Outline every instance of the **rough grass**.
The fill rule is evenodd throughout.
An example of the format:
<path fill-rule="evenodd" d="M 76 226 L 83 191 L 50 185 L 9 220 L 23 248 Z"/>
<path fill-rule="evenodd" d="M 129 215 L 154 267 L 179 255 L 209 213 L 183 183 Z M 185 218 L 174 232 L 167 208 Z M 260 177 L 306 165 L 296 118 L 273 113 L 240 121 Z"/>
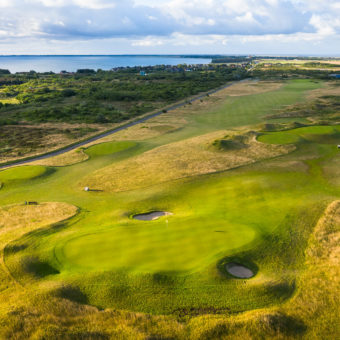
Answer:
<path fill-rule="evenodd" d="M 224 90 L 220 95 L 235 96 L 237 97 L 242 96 L 252 95 L 262 93 L 274 91 L 279 89 L 283 86 L 282 82 L 278 82 L 272 81 L 274 82 L 264 81 L 260 82 L 254 81 L 244 81 L 231 87 Z"/>
<path fill-rule="evenodd" d="M 33 226 L 38 228 L 44 225 L 52 224 L 68 218 L 77 212 L 77 208 L 65 203 L 52 202 L 50 203 L 41 203 L 37 205 L 13 205 L 2 207 L 0 209 L 0 224 L 2 227 L 0 233 L 7 232 L 14 229 L 22 229 L 25 227 L 31 228 Z"/>
<path fill-rule="evenodd" d="M 28 206 L 24 205 L 14 205 L 4 206 L 0 208 L 0 253 L 1 257 L 0 264 L 0 293 L 17 284 L 17 282 L 8 270 L 3 261 L 4 252 L 5 246 L 8 253 L 16 253 L 19 251 L 23 250 L 28 246 L 23 242 L 15 243 L 11 243 L 25 234 L 48 225 L 67 219 L 73 216 L 77 213 L 78 209 L 71 205 L 64 203 L 52 202 L 50 203 L 42 203 L 38 205 L 32 205 Z"/>
<path fill-rule="evenodd" d="M 0 103 L 5 104 L 18 104 L 21 102 L 16 98 L 8 98 L 6 99 L 0 99 Z"/>
<path fill-rule="evenodd" d="M 27 125 L 21 125 L 4 126 L 0 127 L 0 134 L 1 138 L 0 149 L 0 161 L 2 163 L 26 157 L 32 156 L 49 152 L 83 139 L 90 136 L 113 127 L 117 125 L 82 124 L 69 124 L 63 123 L 59 124 L 55 123 L 43 123 L 45 124 Z"/>
<path fill-rule="evenodd" d="M 247 135 L 248 127 L 226 132 L 247 123 L 266 123 L 264 116 L 282 105 L 304 100 L 307 90 L 320 85 L 307 81 L 289 82 L 276 91 L 242 97 L 243 105 L 236 96 L 218 100 L 212 96 L 173 115 L 165 114 L 163 124 L 173 126 L 172 122 L 180 117 L 184 121 L 179 130 L 165 129 L 157 135 L 145 133 L 137 146 L 115 152 L 114 142 L 110 144 L 108 153 L 95 156 L 80 164 L 55 169 L 54 173 L 5 185 L 0 192 L 0 202 L 4 209 L 29 197 L 33 200 L 68 202 L 81 207 L 82 212 L 78 217 L 59 224 L 45 225 L 21 222 L 22 227 L 0 228 L 0 241 L 5 250 L 5 265 L 0 266 L 0 339 L 216 339 L 297 339 L 336 338 L 339 332 L 336 326 L 338 312 L 338 203 L 328 209 L 324 217 L 316 224 L 328 203 L 339 199 L 339 188 L 334 183 L 334 177 L 338 177 L 338 150 L 322 140 L 330 136 L 327 130 L 305 131 L 303 136 L 313 137 L 297 143 L 295 151 L 268 159 L 274 150 L 291 148 L 257 142 L 254 133 Z M 177 167 L 184 172 L 186 159 L 199 166 L 199 154 L 208 170 L 216 159 L 225 165 L 231 152 L 252 151 L 251 156 L 258 160 L 250 164 L 217 173 L 159 182 L 155 186 L 123 192 L 85 192 L 78 184 L 97 171 L 110 167 L 113 175 L 117 167 L 150 154 L 161 159 L 168 148 L 177 156 Z M 256 268 L 256 276 L 249 280 L 233 279 L 222 270 L 224 261 L 237 261 Z M 174 212 L 173 216 L 150 222 L 138 221 L 128 218 L 133 214 L 156 210 Z M 238 150 L 220 149 L 212 144 L 217 140 L 236 140 L 246 146 Z M 131 182 L 140 175 L 139 168 L 134 172 L 120 171 L 120 181 L 128 174 Z M 176 170 L 174 156 L 170 162 L 174 168 L 165 168 L 162 177 Z M 120 137 L 132 141 L 135 129 Z M 155 176 L 150 165 L 149 181 Z M 99 143 L 99 152 L 107 146 Z"/>
<path fill-rule="evenodd" d="M 340 313 L 340 300 L 339 296 L 340 278 L 340 201 L 334 201 L 326 210 L 324 215 L 319 221 L 313 233 L 310 238 L 306 252 L 306 269 L 301 276 L 298 284 L 300 288 L 295 297 L 283 308 L 288 312 L 295 317 L 302 319 L 306 325 L 305 339 L 317 339 L 321 338 L 330 339 L 334 339 L 338 337 L 340 333 L 340 326 L 338 322 L 338 317 Z"/>
<path fill-rule="evenodd" d="M 35 165 L 42 165 L 51 167 L 55 167 L 66 166 L 76 164 L 85 161 L 89 158 L 88 154 L 85 153 L 83 148 L 80 148 L 73 150 L 63 154 L 48 158 L 39 160 L 30 163 L 28 164 Z"/>
<path fill-rule="evenodd" d="M 295 147 L 271 146 L 257 142 L 254 134 L 246 137 L 246 148 L 224 149 L 224 152 L 218 152 L 210 147 L 216 140 L 216 138 L 225 136 L 226 131 L 219 131 L 197 137 L 159 147 L 144 153 L 139 156 L 103 169 L 85 178 L 79 185 L 83 187 L 87 185 L 97 189 L 109 191 L 123 191 L 150 186 L 160 183 L 176 179 L 216 172 L 233 168 L 252 163 L 259 160 L 278 156 L 293 151 Z"/>
<path fill-rule="evenodd" d="M 298 283 L 298 294 L 283 306 L 264 309 L 233 315 L 206 315 L 193 317 L 180 322 L 171 317 L 157 316 L 149 316 L 144 314 L 109 310 L 100 311 L 93 307 L 83 305 L 84 299 L 79 291 L 70 286 L 58 286 L 53 289 L 53 295 L 46 294 L 46 288 L 40 286 L 40 293 L 31 294 L 30 298 L 24 297 L 16 302 L 17 308 L 4 314 L 0 322 L 0 335 L 4 338 L 18 339 L 31 338 L 40 339 L 44 338 L 65 339 L 81 338 L 86 339 L 153 339 L 244 339 L 253 338 L 290 339 L 337 339 L 339 332 L 338 323 L 339 305 L 338 301 L 339 259 L 338 243 L 339 237 L 339 201 L 331 204 L 311 236 L 306 252 L 306 266 Z"/>

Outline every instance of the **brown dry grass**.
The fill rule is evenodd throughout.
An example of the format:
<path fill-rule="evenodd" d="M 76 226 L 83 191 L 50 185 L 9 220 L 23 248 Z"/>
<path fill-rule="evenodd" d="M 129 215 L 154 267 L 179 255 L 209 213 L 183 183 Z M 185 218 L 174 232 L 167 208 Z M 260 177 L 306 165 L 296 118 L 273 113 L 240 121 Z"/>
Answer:
<path fill-rule="evenodd" d="M 240 83 L 236 83 L 230 87 L 209 96 L 201 100 L 161 115 L 151 119 L 146 122 L 130 127 L 121 131 L 85 145 L 84 147 L 88 147 L 100 143 L 113 141 L 132 140 L 144 140 L 154 138 L 173 131 L 182 127 L 188 123 L 185 117 L 194 114 L 210 111 L 222 104 L 225 100 L 227 96 L 243 96 L 272 91 L 280 88 L 284 84 L 281 82 L 276 82 L 262 81 L 258 82 L 252 81 L 247 81 Z M 80 154 L 75 151 L 48 159 L 44 160 L 36 161 L 32 164 L 55 166 L 60 166 L 71 165 L 86 160 L 85 156 Z M 70 141 L 67 142 L 63 136 L 58 134 L 48 136 L 44 141 L 45 145 L 44 149 L 30 153 L 24 156 L 31 156 L 47 152 L 68 144 Z M 97 128 L 101 132 L 116 125 L 103 126 L 80 124 L 71 124 L 63 123 L 57 126 L 62 129 L 79 128 L 87 126 Z M 39 127 L 50 128 L 55 128 L 56 124 L 51 123 L 40 124 Z M 6 158 L 0 160 L 1 161 L 10 161 L 18 157 Z"/>
<path fill-rule="evenodd" d="M 283 84 L 282 82 L 270 81 L 263 81 L 259 82 L 251 81 L 246 81 L 248 82 L 244 82 L 238 83 L 222 91 L 224 95 L 233 96 L 242 96 L 251 95 L 268 92 L 277 90 L 281 88 Z"/>
<path fill-rule="evenodd" d="M 80 149 L 76 149 L 63 154 L 48 158 L 39 160 L 33 162 L 27 163 L 30 165 L 39 165 L 56 167 L 59 166 L 66 166 L 82 162 L 88 159 L 89 157 L 81 148 Z"/>
<path fill-rule="evenodd" d="M 340 326 L 338 318 L 340 314 L 340 300 L 339 296 L 340 284 L 340 201 L 335 201 L 329 205 L 310 238 L 306 253 L 306 266 L 299 279 L 297 294 L 283 306 L 251 311 L 227 318 L 209 315 L 190 320 L 189 326 L 192 330 L 190 339 L 298 339 L 338 339 L 340 334 Z"/>
<path fill-rule="evenodd" d="M 84 139 L 117 126 L 118 124 L 103 125 L 87 124 L 45 123 L 44 124 L 34 125 L 26 125 L 10 126 L 14 133 L 17 132 L 16 138 L 26 139 L 31 144 L 24 143 L 22 146 L 18 145 L 13 148 L 11 152 L 2 153 L 0 156 L 0 163 L 3 163 L 27 157 L 30 157 L 50 152 Z M 95 128 L 96 132 L 90 132 L 81 137 L 72 138 L 67 134 L 67 130 L 74 131 L 74 129 L 83 128 Z M 29 135 L 26 135 L 28 131 Z"/>
<path fill-rule="evenodd" d="M 340 94 L 340 88 L 339 86 L 335 86 L 334 83 L 330 82 L 325 82 L 323 87 L 315 90 L 309 91 L 307 97 L 306 96 L 307 101 L 309 101 L 314 100 L 323 96 L 332 95 L 339 96 Z"/>
<path fill-rule="evenodd" d="M 215 132 L 162 146 L 156 148 L 134 158 L 109 166 L 90 175 L 82 181 L 81 186 L 89 186 L 96 189 L 112 191 L 122 191 L 155 185 L 155 184 L 181 178 L 188 177 L 217 172 L 249 164 L 261 159 L 269 158 L 288 153 L 296 148 L 291 145 L 276 145 L 264 144 L 257 141 L 255 134 L 250 135 L 247 143 L 247 147 L 241 149 L 225 151 L 218 151 L 210 147 L 215 140 L 224 137 L 228 131 L 218 131 Z"/>
<path fill-rule="evenodd" d="M 33 230 L 65 220 L 77 214 L 78 208 L 72 205 L 65 203 L 52 202 L 48 203 L 42 203 L 38 205 L 12 205 L 0 207 L 0 291 L 15 287 L 17 283 L 12 277 L 5 265 L 3 259 L 3 252 L 6 245 L 10 242 Z"/>
<path fill-rule="evenodd" d="M 33 227 L 38 228 L 44 225 L 52 224 L 70 217 L 77 213 L 76 207 L 66 203 L 52 202 L 50 203 L 43 203 L 36 205 L 13 205 L 2 207 L 0 209 L 0 234 L 10 229 L 12 230 L 18 228 L 29 228 Z"/>
<path fill-rule="evenodd" d="M 340 283 L 340 201 L 336 201 L 329 205 L 310 238 L 306 253 L 306 265 L 297 284 L 297 293 L 282 306 L 251 311 L 235 315 L 204 315 L 179 322 L 170 316 L 154 316 L 124 311 L 102 310 L 89 306 L 80 304 L 67 299 L 51 295 L 49 291 L 61 283 L 50 283 L 31 288 L 30 294 L 26 293 L 20 286 L 6 291 L 6 301 L 0 298 L 0 339 L 7 339 L 154 339 L 212 340 L 219 339 L 309 339 L 337 339 L 340 333 L 338 319 L 340 311 L 339 291 Z M 8 307 L 11 300 L 13 307 Z"/>
<path fill-rule="evenodd" d="M 299 283 L 300 289 L 294 298 L 289 302 L 285 308 L 288 312 L 303 319 L 309 330 L 306 339 L 322 339 L 320 338 L 336 339 L 340 334 L 340 326 L 339 322 L 340 308 L 340 201 L 338 200 L 329 205 L 323 216 L 319 221 L 312 236 L 309 241 L 309 245 L 306 252 L 306 263 L 307 269 L 300 278 Z"/>
<path fill-rule="evenodd" d="M 130 127 L 117 133 L 104 137 L 99 140 L 86 144 L 84 147 L 70 151 L 60 155 L 45 159 L 39 160 L 29 163 L 31 165 L 58 166 L 67 166 L 82 162 L 90 158 L 84 151 L 84 148 L 88 148 L 92 146 L 100 143 L 116 141 L 123 141 L 127 140 L 132 141 L 140 141 L 157 137 L 161 135 L 175 130 L 183 125 L 185 121 L 177 121 L 169 114 L 170 117 L 166 117 L 162 116 L 166 122 L 162 122 L 160 117 L 158 122 L 155 117 L 152 121 Z"/>
<path fill-rule="evenodd" d="M 326 177 L 330 182 L 332 184 L 335 186 L 340 187 L 340 179 L 339 175 L 340 163 L 340 157 L 335 157 L 331 159 L 333 160 L 327 162 L 323 167 L 323 171 L 326 176 Z"/>

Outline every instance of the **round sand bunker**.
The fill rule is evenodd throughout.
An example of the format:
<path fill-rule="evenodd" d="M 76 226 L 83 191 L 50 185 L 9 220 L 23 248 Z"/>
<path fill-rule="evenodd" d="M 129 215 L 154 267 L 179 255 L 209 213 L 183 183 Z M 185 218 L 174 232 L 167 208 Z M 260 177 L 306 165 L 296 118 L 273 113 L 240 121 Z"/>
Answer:
<path fill-rule="evenodd" d="M 244 279 L 248 279 L 254 276 L 254 275 L 253 271 L 246 267 L 242 265 L 235 263 L 229 263 L 226 265 L 226 269 L 228 273 L 235 277 Z"/>
<path fill-rule="evenodd" d="M 134 215 L 133 218 L 138 220 L 145 221 L 150 221 L 159 219 L 161 217 L 166 216 L 173 215 L 172 213 L 168 212 L 158 211 L 154 211 L 156 212 L 153 212 L 141 214 Z"/>

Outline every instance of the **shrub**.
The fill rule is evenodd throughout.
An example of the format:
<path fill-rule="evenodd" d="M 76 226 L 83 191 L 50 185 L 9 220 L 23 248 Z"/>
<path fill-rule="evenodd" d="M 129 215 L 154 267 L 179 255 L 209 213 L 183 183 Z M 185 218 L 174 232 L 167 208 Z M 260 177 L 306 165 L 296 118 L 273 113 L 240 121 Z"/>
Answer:
<path fill-rule="evenodd" d="M 76 95 L 76 92 L 74 90 L 70 89 L 65 89 L 61 91 L 61 95 L 64 97 L 71 97 Z"/>

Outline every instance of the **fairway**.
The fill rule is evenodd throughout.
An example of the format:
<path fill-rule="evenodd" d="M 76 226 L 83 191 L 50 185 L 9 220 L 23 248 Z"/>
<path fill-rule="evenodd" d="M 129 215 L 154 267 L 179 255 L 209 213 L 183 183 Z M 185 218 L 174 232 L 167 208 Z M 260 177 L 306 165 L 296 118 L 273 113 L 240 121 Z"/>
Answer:
<path fill-rule="evenodd" d="M 91 157 L 101 156 L 113 154 L 133 147 L 137 145 L 135 142 L 112 142 L 108 143 L 104 143 L 95 145 L 85 150 L 86 154 L 87 154 Z"/>
<path fill-rule="evenodd" d="M 328 125 L 310 121 L 304 126 L 297 128 L 295 117 L 285 119 L 278 125 L 268 118 L 286 106 L 305 102 L 309 91 L 325 85 L 320 81 L 298 79 L 277 84 L 266 92 L 226 96 L 222 99 L 216 96 L 156 118 L 149 123 L 157 125 L 162 118 L 165 127 L 178 126 L 174 129 L 158 127 L 159 134 L 143 126 L 143 138 L 138 139 L 137 126 L 81 149 L 89 158 L 67 166 L 48 167 L 37 165 L 14 167 L 0 172 L 0 200 L 4 216 L 0 223 L 0 237 L 3 254 L 0 275 L 10 277 L 27 291 L 42 291 L 44 295 L 74 303 L 93 306 L 101 310 L 111 309 L 181 318 L 186 321 L 195 316 L 209 314 L 235 316 L 262 309 L 271 310 L 287 306 L 302 289 L 300 278 L 305 269 L 305 254 L 311 233 L 328 205 L 340 197 L 340 187 L 333 182 L 338 173 L 335 164 L 339 156 L 340 126 L 333 122 Z M 15 224 L 11 211 L 20 211 L 20 222 L 13 237 L 2 232 L 9 221 Z M 280 131 L 265 132 L 260 129 L 266 124 L 281 127 Z M 35 207 L 23 206 L 27 199 L 38 203 Z"/>

